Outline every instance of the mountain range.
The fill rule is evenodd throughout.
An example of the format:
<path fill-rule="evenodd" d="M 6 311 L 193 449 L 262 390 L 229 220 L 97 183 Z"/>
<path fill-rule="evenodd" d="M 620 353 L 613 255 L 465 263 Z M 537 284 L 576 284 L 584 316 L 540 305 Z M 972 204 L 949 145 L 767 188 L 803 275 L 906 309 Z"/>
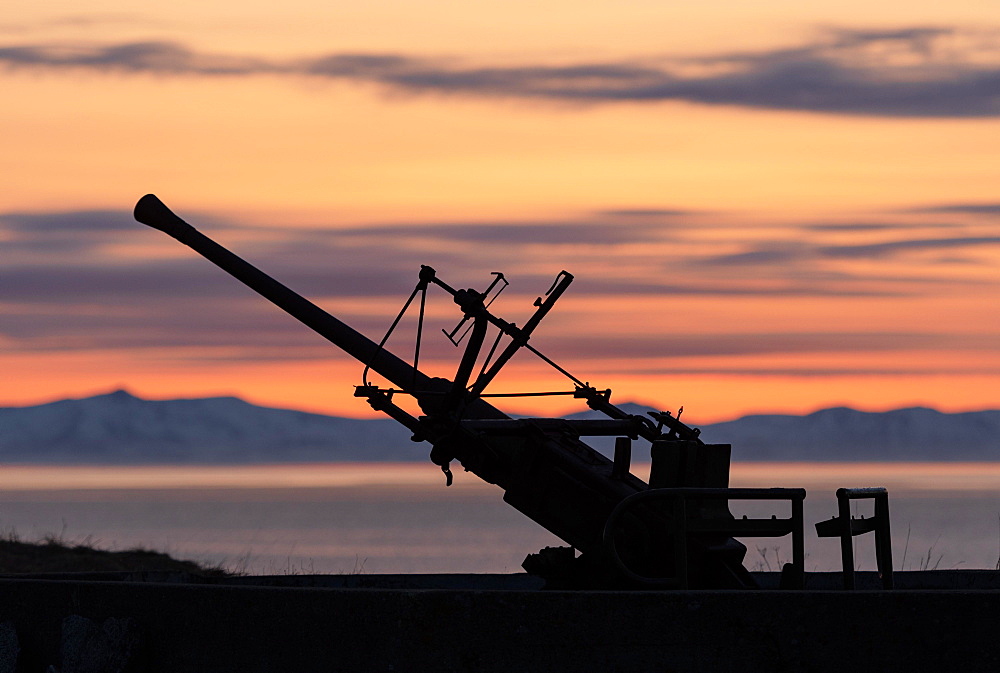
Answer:
<path fill-rule="evenodd" d="M 235 397 L 146 401 L 121 389 L 112 393 L 80 399 L 69 399 L 33 406 L 0 408 L 0 464 L 230 464 L 356 461 L 426 461 L 430 445 L 410 441 L 408 431 L 390 419 L 363 420 L 257 406 Z M 867 412 L 846 408 L 831 408 L 804 415 L 750 415 L 731 421 L 701 426 L 703 441 L 733 444 L 733 461 L 990 461 L 1000 459 L 1000 409 L 950 414 L 926 408 L 911 408 L 882 412 Z M 606 454 L 610 448 L 610 438 L 589 442 Z M 628 413 L 644 413 L 650 409 L 634 404 L 623 404 Z M 569 418 L 598 417 L 595 412 L 586 411 Z"/>

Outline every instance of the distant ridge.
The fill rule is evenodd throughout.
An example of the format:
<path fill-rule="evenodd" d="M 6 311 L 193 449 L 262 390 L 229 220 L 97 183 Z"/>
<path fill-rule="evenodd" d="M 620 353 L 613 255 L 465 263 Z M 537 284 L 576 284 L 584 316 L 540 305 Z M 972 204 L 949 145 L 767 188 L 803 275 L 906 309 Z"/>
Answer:
<path fill-rule="evenodd" d="M 150 401 L 120 390 L 106 394 L 27 407 L 0 408 L 0 464 L 232 464 L 343 461 L 426 461 L 430 445 L 410 442 L 408 430 L 388 419 L 362 420 L 257 406 L 235 397 Z M 701 426 L 705 442 L 733 444 L 733 461 L 1000 461 L 1000 410 L 948 414 L 921 407 L 876 413 L 836 407 L 805 415 L 752 415 L 731 421 Z M 622 405 L 629 413 L 644 413 L 648 408 L 633 404 Z M 610 443 L 593 441 L 594 447 L 606 451 Z M 594 416 L 595 412 L 583 412 L 575 417 Z"/>
<path fill-rule="evenodd" d="M 122 389 L 110 393 L 82 399 L 68 399 L 30 407 L 0 408 L 0 462 L 56 464 L 163 464 L 184 463 L 229 464 L 340 461 L 404 461 L 425 459 L 430 447 L 410 442 L 407 430 L 390 419 L 366 420 L 342 418 L 291 410 L 260 407 L 235 397 L 224 397 L 154 401 L 141 399 Z"/>
<path fill-rule="evenodd" d="M 865 412 L 843 407 L 820 410 L 804 416 L 784 415 L 751 415 L 732 421 L 705 426 L 702 437 L 705 441 L 734 444 L 733 460 L 871 461 L 1000 461 L 1000 410 L 957 413 L 943 413 L 933 409 L 919 407 L 880 412 Z"/>

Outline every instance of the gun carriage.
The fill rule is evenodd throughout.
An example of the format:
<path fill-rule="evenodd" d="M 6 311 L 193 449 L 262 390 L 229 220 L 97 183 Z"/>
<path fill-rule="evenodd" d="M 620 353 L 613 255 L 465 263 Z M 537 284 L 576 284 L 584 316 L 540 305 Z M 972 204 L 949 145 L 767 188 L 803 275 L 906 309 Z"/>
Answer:
<path fill-rule="evenodd" d="M 697 431 L 666 411 L 643 416 L 630 414 L 611 403 L 611 394 L 577 378 L 530 344 L 531 335 L 573 281 L 573 276 L 562 270 L 523 327 L 507 321 L 491 312 L 490 304 L 508 283 L 500 273 L 484 291 L 452 288 L 429 266 L 421 266 L 415 288 L 384 339 L 376 343 L 194 229 L 150 193 L 137 202 L 134 218 L 179 240 L 365 365 L 361 382 L 354 394 L 409 429 L 413 440 L 431 444 L 430 459 L 442 469 L 450 486 L 452 461 L 504 491 L 504 501 L 566 542 L 568 547 L 547 548 L 525 558 L 524 569 L 545 578 L 554 587 L 648 587 L 736 588 L 756 586 L 743 564 L 746 549 L 733 535 L 773 536 L 793 533 L 793 563 L 786 567 L 790 585 L 802 585 L 802 489 L 728 489 L 730 445 L 703 443 Z M 574 389 L 552 393 L 512 393 L 516 395 L 565 394 L 581 399 L 603 419 L 511 418 L 487 400 L 506 396 L 485 391 L 502 368 L 522 349 L 533 353 L 569 379 Z M 444 333 L 457 346 L 466 342 L 453 379 L 428 376 L 418 368 L 425 297 L 430 287 L 449 294 L 462 313 L 457 327 Z M 390 332 L 419 297 L 417 340 L 412 364 L 396 356 L 384 347 Z M 734 519 L 727 504 L 732 499 L 790 500 L 793 512 L 789 519 Z M 630 472 L 632 441 L 649 442 L 652 465 L 648 484 Z M 615 436 L 614 458 L 608 458 L 585 442 L 584 437 Z M 400 396 L 411 396 L 421 411 L 416 416 L 396 403 Z M 387 386 L 369 382 L 371 371 L 389 381 Z M 492 344 L 486 337 L 496 331 Z"/>

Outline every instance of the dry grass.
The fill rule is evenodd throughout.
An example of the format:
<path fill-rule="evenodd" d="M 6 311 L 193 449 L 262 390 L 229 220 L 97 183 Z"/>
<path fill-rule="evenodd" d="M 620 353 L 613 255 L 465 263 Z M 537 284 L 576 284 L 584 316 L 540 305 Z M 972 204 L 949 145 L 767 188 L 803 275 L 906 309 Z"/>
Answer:
<path fill-rule="evenodd" d="M 96 548 L 87 540 L 77 543 L 65 541 L 60 536 L 48 535 L 37 541 L 23 541 L 15 532 L 9 532 L 0 539 L 0 573 L 48 573 L 114 571 L 171 571 L 213 576 L 231 574 L 219 567 L 204 567 L 192 561 L 177 560 L 164 553 L 139 548 L 119 551 L 113 551 Z"/>

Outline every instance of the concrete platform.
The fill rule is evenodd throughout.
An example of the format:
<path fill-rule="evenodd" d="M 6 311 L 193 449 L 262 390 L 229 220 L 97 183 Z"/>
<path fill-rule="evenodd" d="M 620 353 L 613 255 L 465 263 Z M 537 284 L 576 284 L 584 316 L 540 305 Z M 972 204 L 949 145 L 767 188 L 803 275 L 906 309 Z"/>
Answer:
<path fill-rule="evenodd" d="M 525 585 L 538 582 L 527 575 L 312 576 L 235 578 L 205 584 L 180 576 L 149 577 L 125 576 L 0 579 L 0 673 L 55 670 L 64 673 L 119 671 L 181 672 L 322 671 L 769 671 L 843 671 L 1000 670 L 1000 589 L 986 588 L 1000 572 L 939 571 L 936 583 L 946 589 L 757 591 L 618 592 L 614 591 L 548 591 Z"/>

